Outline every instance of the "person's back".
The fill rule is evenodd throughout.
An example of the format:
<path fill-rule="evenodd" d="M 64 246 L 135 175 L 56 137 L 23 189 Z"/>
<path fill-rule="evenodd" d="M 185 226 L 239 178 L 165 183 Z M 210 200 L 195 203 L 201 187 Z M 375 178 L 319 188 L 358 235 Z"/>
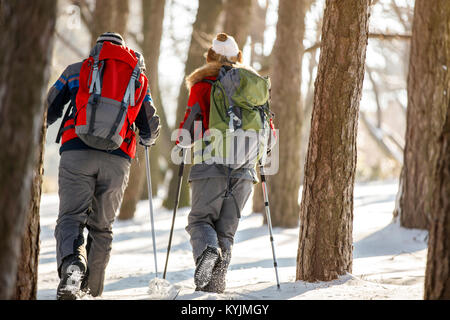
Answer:
<path fill-rule="evenodd" d="M 58 273 L 61 279 L 57 292 L 57 299 L 76 299 L 80 289 L 94 296 L 101 295 L 112 242 L 112 224 L 122 201 L 124 191 L 127 185 L 131 160 L 135 157 L 136 143 L 134 124 L 139 128 L 140 143 L 148 147 L 154 144 L 159 134 L 159 118 L 153 105 L 148 87 L 148 80 L 144 73 L 145 67 L 141 56 L 125 46 L 121 36 L 114 33 L 105 33 L 100 36 L 88 59 L 68 66 L 48 94 L 48 126 L 61 117 L 66 103 L 70 104 L 63 118 L 57 140 L 61 139 L 59 174 L 59 195 L 60 199 L 59 214 L 55 231 L 57 246 L 57 257 Z M 116 59 L 113 52 L 129 52 L 130 64 L 140 68 L 138 76 L 131 81 L 129 76 L 121 86 L 114 86 L 117 82 L 110 79 L 119 76 L 112 65 Z M 96 56 L 100 60 L 99 77 L 92 77 L 95 69 L 91 62 Z M 115 146 L 94 143 L 102 140 L 109 139 L 115 134 Z M 87 244 L 84 243 L 83 229 L 88 228 Z M 106 135 L 100 135 L 96 129 L 100 127 L 103 132 L 108 131 Z M 120 108 L 113 108 L 119 98 Z M 116 131 L 109 137 L 110 127 Z M 86 131 L 78 129 L 83 127 L 89 127 Z M 123 65 L 122 69 L 126 73 L 127 67 Z M 106 54 L 104 49 L 111 48 Z"/>
<path fill-rule="evenodd" d="M 184 120 L 180 125 L 180 129 L 186 129 L 194 140 L 194 164 L 191 169 L 189 177 L 192 193 L 192 208 L 188 218 L 188 225 L 186 229 L 189 234 L 196 266 L 194 280 L 197 290 L 223 293 L 225 289 L 225 276 L 230 262 L 233 243 L 241 212 L 251 193 L 253 184 L 257 182 L 254 164 L 233 168 L 220 162 L 200 161 L 195 161 L 196 153 L 205 154 L 204 141 L 203 136 L 209 134 L 211 122 L 211 90 L 221 71 L 225 72 L 236 67 L 243 68 L 257 75 L 257 72 L 242 64 L 242 53 L 232 37 L 222 33 L 218 34 L 206 56 L 206 65 L 194 71 L 185 81 L 190 92 L 187 109 Z M 181 147 L 189 147 L 193 144 L 184 145 L 180 138 L 177 142 Z M 200 121 L 203 128 L 202 132 L 196 132 Z M 195 148 L 196 144 L 200 144 L 201 148 Z"/>

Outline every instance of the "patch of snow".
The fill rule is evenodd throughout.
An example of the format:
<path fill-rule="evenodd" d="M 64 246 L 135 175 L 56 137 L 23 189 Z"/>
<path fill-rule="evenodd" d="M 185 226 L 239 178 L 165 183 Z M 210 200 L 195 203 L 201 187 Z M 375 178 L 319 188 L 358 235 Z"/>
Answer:
<path fill-rule="evenodd" d="M 155 276 L 150 223 L 147 200 L 138 204 L 135 218 L 131 221 L 116 221 L 113 226 L 114 238 L 110 260 L 106 272 L 105 287 L 102 297 L 95 299 L 156 299 L 171 298 L 176 290 L 178 300 L 243 300 L 250 299 L 255 300 L 274 299 L 278 300 L 321 299 L 422 299 L 427 250 L 427 232 L 422 230 L 406 229 L 391 220 L 398 186 L 396 180 L 356 184 L 354 196 L 354 221 L 353 228 L 354 256 L 352 272 L 333 281 L 310 283 L 295 280 L 299 228 L 273 228 L 281 289 L 277 290 L 270 243 L 267 226 L 263 225 L 263 215 L 251 213 L 251 200 L 244 209 L 235 240 L 231 262 L 227 276 L 227 288 L 223 295 L 196 291 L 193 278 L 195 267 L 188 235 L 185 229 L 189 208 L 178 209 L 166 279 L 169 284 L 165 287 L 154 284 Z M 56 269 L 55 241 L 53 234 L 58 212 L 58 196 L 44 194 L 41 203 L 41 244 L 38 281 L 38 299 L 55 299 L 57 286 L 59 281 Z M 172 211 L 161 208 L 161 198 L 154 201 L 155 207 L 155 223 L 158 265 L 164 265 L 172 215 Z M 89 295 L 84 299 L 93 299 Z"/>

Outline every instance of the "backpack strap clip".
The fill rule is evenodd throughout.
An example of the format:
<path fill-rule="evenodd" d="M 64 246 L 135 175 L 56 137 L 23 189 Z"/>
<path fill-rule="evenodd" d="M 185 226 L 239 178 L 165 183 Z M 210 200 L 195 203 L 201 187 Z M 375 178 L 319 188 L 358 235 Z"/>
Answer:
<path fill-rule="evenodd" d="M 230 132 L 233 132 L 237 129 L 235 128 L 240 128 L 242 124 L 242 120 L 236 115 L 233 109 L 234 109 L 233 105 L 228 108 L 228 112 L 227 112 L 230 119 L 229 122 L 229 128 Z"/>

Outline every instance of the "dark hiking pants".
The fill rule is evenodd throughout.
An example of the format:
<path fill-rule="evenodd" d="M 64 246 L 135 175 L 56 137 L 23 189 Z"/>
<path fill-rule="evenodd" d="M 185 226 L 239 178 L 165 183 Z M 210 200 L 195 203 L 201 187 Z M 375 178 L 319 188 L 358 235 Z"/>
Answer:
<path fill-rule="evenodd" d="M 122 157 L 104 152 L 93 150 L 70 150 L 62 153 L 59 168 L 59 214 L 55 231 L 55 236 L 57 244 L 57 262 L 59 271 L 64 258 L 73 254 L 80 254 L 87 262 L 87 284 L 93 296 L 102 295 L 105 272 L 109 259 L 112 240 L 112 225 L 123 198 L 124 191 L 128 182 L 130 161 Z M 85 227 L 89 230 L 86 247 L 84 243 L 83 231 Z"/>
<path fill-rule="evenodd" d="M 208 178 L 191 181 L 192 199 L 192 208 L 188 218 L 188 225 L 185 230 L 190 234 L 190 242 L 192 246 L 194 259 L 197 263 L 197 258 L 201 255 L 208 245 L 213 247 L 220 248 L 222 252 L 226 251 L 231 252 L 235 234 L 238 226 L 240 215 L 251 192 L 253 183 L 249 180 L 239 179 L 230 179 L 233 196 L 223 197 L 228 186 L 228 177 L 218 177 L 216 178 Z"/>

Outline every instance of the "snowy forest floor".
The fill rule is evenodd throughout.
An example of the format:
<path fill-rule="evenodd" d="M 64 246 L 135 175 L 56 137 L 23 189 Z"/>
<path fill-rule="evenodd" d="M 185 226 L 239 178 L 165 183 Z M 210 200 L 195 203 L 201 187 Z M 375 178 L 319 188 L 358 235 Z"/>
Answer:
<path fill-rule="evenodd" d="M 354 250 L 353 272 L 331 282 L 307 283 L 295 280 L 296 260 L 298 241 L 298 228 L 273 228 L 281 286 L 280 292 L 276 287 L 271 248 L 268 233 L 261 214 L 252 214 L 250 200 L 244 210 L 236 236 L 232 259 L 227 278 L 227 291 L 223 294 L 214 294 L 194 291 L 193 275 L 194 266 L 188 234 L 185 229 L 189 207 L 178 210 L 169 263 L 167 279 L 180 290 L 177 300 L 226 299 L 272 299 L 277 300 L 296 299 L 422 299 L 427 249 L 427 231 L 405 229 L 391 221 L 398 185 L 394 181 L 356 184 L 354 199 L 354 224 L 353 228 Z M 138 204 L 135 220 L 129 221 L 116 221 L 113 227 L 114 239 L 111 257 L 106 273 L 104 293 L 100 299 L 152 299 L 147 292 L 149 281 L 155 277 L 148 202 L 143 201 Z M 38 299 L 55 299 L 57 285 L 59 281 L 56 270 L 55 240 L 53 235 L 58 211 L 58 195 L 43 194 L 41 204 L 41 245 L 38 281 Z M 154 199 L 155 221 L 159 278 L 162 277 L 172 216 L 172 211 L 161 209 L 161 199 Z"/>

